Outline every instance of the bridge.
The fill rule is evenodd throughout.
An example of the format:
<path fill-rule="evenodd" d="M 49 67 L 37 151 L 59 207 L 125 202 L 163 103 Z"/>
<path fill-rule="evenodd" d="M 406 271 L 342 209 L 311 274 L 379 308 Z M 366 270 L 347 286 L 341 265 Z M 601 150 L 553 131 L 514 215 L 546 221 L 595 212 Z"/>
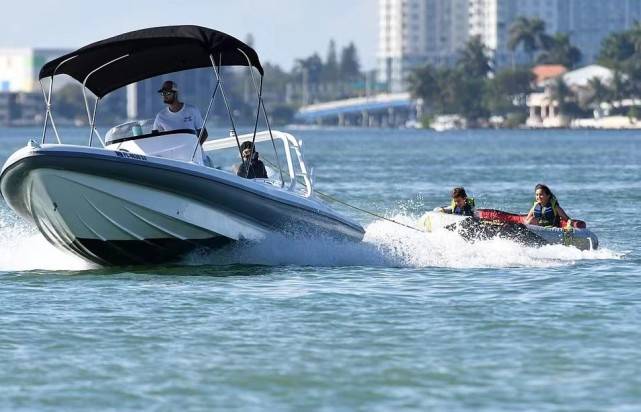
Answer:
<path fill-rule="evenodd" d="M 301 107 L 294 117 L 297 122 L 309 124 L 346 126 L 375 127 L 394 127 L 403 126 L 409 121 L 417 121 L 417 110 L 420 111 L 420 104 L 411 98 L 410 93 L 396 93 L 394 94 L 380 94 L 372 96 L 346 99 L 314 104 Z"/>

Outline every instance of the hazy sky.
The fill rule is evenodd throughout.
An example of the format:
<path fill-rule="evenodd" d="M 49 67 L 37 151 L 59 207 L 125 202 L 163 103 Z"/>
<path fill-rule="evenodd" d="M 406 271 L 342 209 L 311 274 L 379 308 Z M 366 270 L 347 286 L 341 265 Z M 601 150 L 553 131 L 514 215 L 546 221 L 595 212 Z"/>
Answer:
<path fill-rule="evenodd" d="M 354 40 L 359 51 L 362 64 L 368 68 L 374 68 L 377 37 L 377 0 L 156 0 L 2 0 L 3 22 L 0 32 L 0 47 L 26 46 L 75 48 L 120 33 L 145 27 L 180 24 L 196 24 L 220 30 L 244 40 L 248 32 L 253 34 L 257 51 L 262 61 L 269 61 L 290 68 L 294 59 L 308 56 L 317 50 L 324 59 L 330 38 L 334 38 L 339 48 Z"/>

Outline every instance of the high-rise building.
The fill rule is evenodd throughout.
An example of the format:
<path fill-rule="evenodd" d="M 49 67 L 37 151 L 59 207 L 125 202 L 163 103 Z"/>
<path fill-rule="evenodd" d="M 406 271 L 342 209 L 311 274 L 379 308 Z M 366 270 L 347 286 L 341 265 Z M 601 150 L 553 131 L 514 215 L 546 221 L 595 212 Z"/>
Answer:
<path fill-rule="evenodd" d="M 41 121 L 44 110 L 44 101 L 38 80 L 41 67 L 47 62 L 67 53 L 69 50 L 57 49 L 17 48 L 0 48 L 0 125 L 30 125 Z M 69 82 L 70 78 L 56 80 L 53 86 L 57 88 Z M 49 86 L 46 81 L 44 86 Z"/>
<path fill-rule="evenodd" d="M 21 48 L 0 48 L 0 92 L 31 92 L 39 90 L 38 79 L 38 75 L 41 68 L 45 63 L 69 52 L 69 50 L 57 49 Z"/>
<path fill-rule="evenodd" d="M 631 28 L 635 21 L 641 21 L 641 0 L 621 0 L 611 1 L 589 0 L 564 0 L 559 2 L 560 14 L 564 17 L 559 23 L 557 30 L 569 34 L 572 43 L 582 50 L 583 56 L 582 64 L 594 63 L 598 56 L 603 39 L 610 33 L 623 31 Z"/>
<path fill-rule="evenodd" d="M 518 17 L 523 16 L 529 18 L 539 18 L 545 22 L 547 32 L 552 34 L 560 30 L 562 17 L 560 5 L 567 0 L 469 0 L 469 36 L 480 36 L 484 43 L 492 52 L 496 68 L 513 63 L 525 63 L 529 57 L 520 49 L 513 52 L 508 48 L 510 26 Z"/>
<path fill-rule="evenodd" d="M 468 11 L 468 0 L 379 0 L 379 38 L 378 61 L 378 79 L 388 85 L 388 90 L 394 92 L 405 90 L 406 78 L 410 70 L 427 63 L 438 65 L 447 65 L 454 62 L 457 50 L 467 41 L 468 35 L 467 21 Z"/>
<path fill-rule="evenodd" d="M 387 83 L 389 91 L 400 91 L 405 89 L 407 76 L 411 69 L 427 64 L 450 65 L 456 60 L 457 52 L 471 36 L 480 36 L 484 44 L 491 50 L 495 66 L 502 67 L 512 64 L 528 63 L 530 58 L 521 48 L 512 52 L 508 47 L 510 27 L 518 17 L 539 18 L 545 22 L 547 33 L 551 35 L 558 32 L 568 34 L 572 43 L 581 49 L 583 56 L 582 65 L 595 62 L 600 50 L 602 41 L 609 33 L 629 29 L 635 21 L 641 20 L 641 0 L 618 0 L 614 1 L 592 0 L 379 0 L 379 29 L 378 80 Z"/>
<path fill-rule="evenodd" d="M 469 0 L 469 36 L 479 35 L 487 46 L 492 50 L 496 66 L 500 67 L 513 63 L 527 63 L 529 58 L 522 50 L 518 49 L 513 53 L 507 48 L 510 27 L 518 17 L 539 18 L 544 22 L 547 34 L 563 33 L 568 34 L 571 42 L 581 50 L 583 55 L 582 64 L 594 63 L 598 56 L 602 41 L 609 33 L 626 30 L 637 20 L 641 19 L 641 0 L 622 0 L 612 1 L 590 0 Z"/>

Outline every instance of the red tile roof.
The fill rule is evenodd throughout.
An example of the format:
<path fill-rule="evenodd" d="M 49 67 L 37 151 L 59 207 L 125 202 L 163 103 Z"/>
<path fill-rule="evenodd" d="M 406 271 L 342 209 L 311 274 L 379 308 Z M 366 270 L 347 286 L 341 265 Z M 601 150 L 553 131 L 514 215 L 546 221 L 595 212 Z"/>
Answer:
<path fill-rule="evenodd" d="M 532 73 L 536 76 L 535 80 L 536 84 L 540 84 L 547 79 L 554 78 L 563 74 L 569 70 L 565 66 L 561 65 L 537 65 L 531 69 Z"/>

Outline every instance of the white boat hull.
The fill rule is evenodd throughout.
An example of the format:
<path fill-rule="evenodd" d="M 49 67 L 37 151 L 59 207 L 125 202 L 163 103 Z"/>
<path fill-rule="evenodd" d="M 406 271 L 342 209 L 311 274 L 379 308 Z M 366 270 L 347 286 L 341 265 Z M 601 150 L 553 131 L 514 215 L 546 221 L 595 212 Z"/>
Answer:
<path fill-rule="evenodd" d="M 293 230 L 361 240 L 362 228 L 343 219 L 318 202 L 270 185 L 241 178 L 219 170 L 163 159 L 140 157 L 129 158 L 105 149 L 75 149 L 56 147 L 31 151 L 26 148 L 11 157 L 3 169 L 1 181 L 2 194 L 12 208 L 27 219 L 33 220 L 45 237 L 53 244 L 99 264 L 134 264 L 170 261 L 189 251 L 199 247 L 217 248 L 238 240 L 261 240 L 270 232 Z"/>
<path fill-rule="evenodd" d="M 254 226 L 249 221 L 242 221 L 233 216 L 176 195 L 109 179 L 61 170 L 41 169 L 32 173 L 30 188 L 31 209 L 34 220 L 43 233 L 52 243 L 69 249 L 90 260 L 102 262 L 147 262 L 166 261 L 194 247 L 223 245 L 232 240 L 246 239 L 258 240 L 264 237 L 266 229 Z M 112 256 L 123 255 L 123 259 Z"/>

